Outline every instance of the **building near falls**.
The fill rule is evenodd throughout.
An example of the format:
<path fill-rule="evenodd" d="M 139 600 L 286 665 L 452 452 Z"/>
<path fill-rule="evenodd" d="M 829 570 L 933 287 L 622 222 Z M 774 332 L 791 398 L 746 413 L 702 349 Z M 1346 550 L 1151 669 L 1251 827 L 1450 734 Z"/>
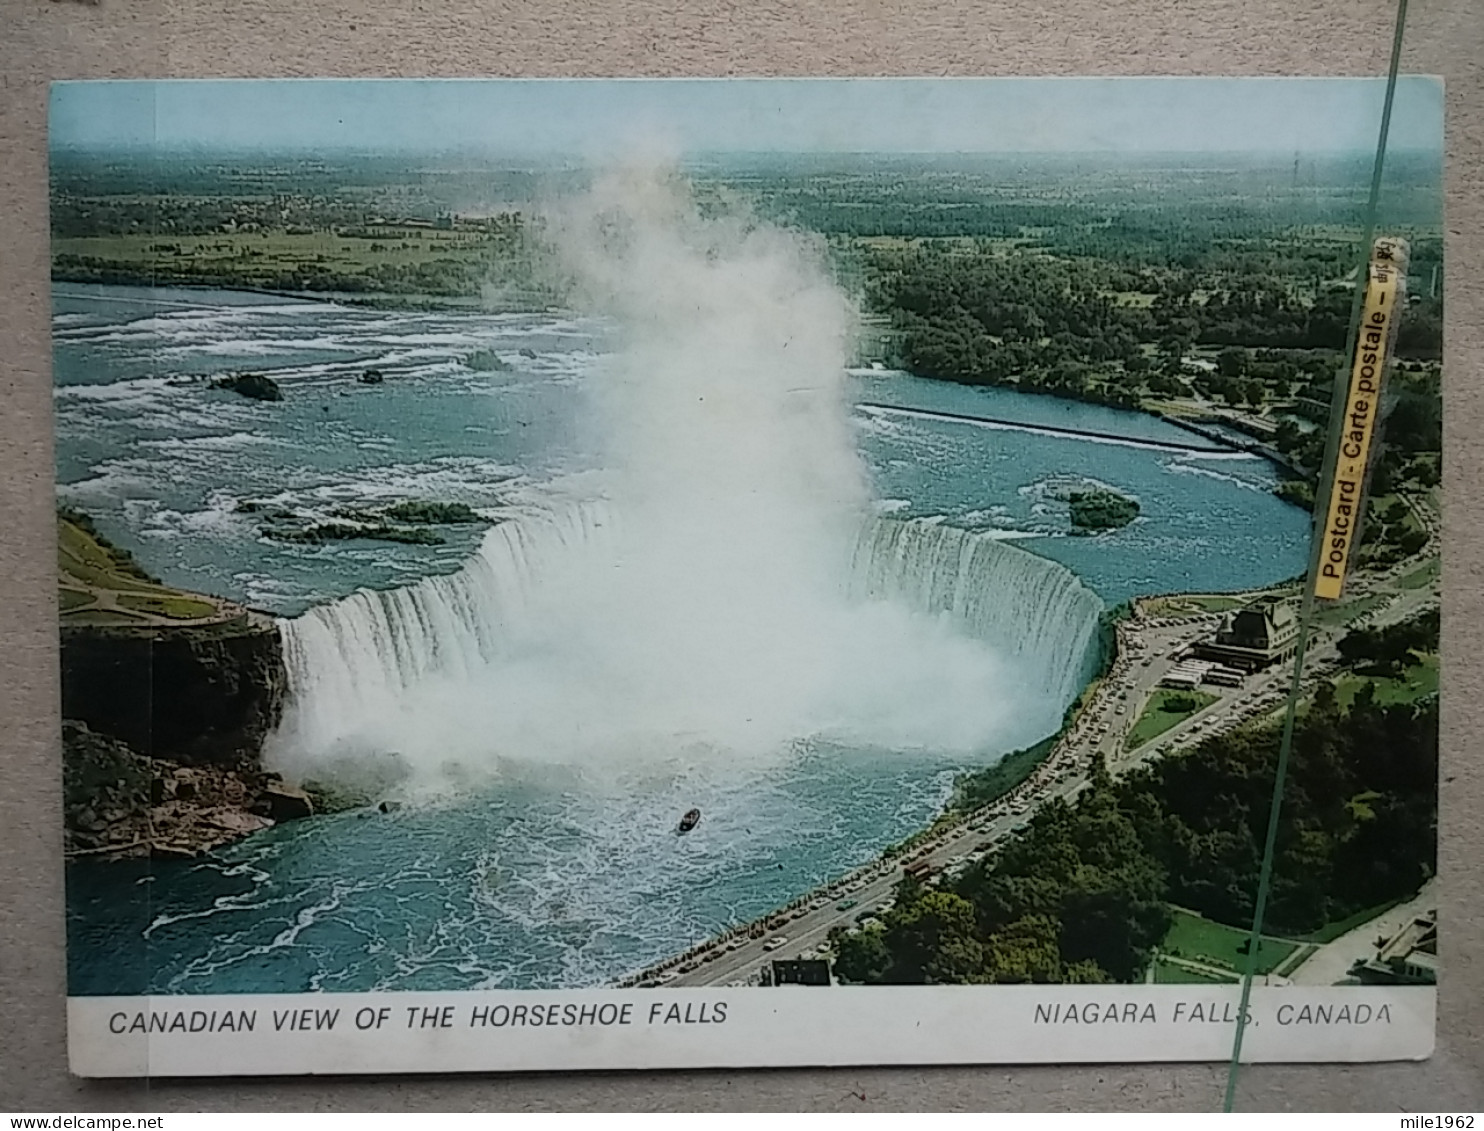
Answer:
<path fill-rule="evenodd" d="M 1435 910 L 1414 917 L 1392 936 L 1378 940 L 1376 954 L 1372 958 L 1356 962 L 1350 970 L 1350 975 L 1362 983 L 1400 985 L 1435 985 L 1437 980 L 1437 919 Z"/>
<path fill-rule="evenodd" d="M 765 971 L 767 983 L 775 987 L 790 985 L 815 986 L 833 986 L 832 966 L 826 959 L 797 959 L 795 960 L 776 960 L 771 963 L 771 971 Z"/>
<path fill-rule="evenodd" d="M 1184 658 L 1178 660 L 1174 665 L 1159 681 L 1159 686 L 1168 689 L 1193 691 L 1203 685 L 1241 687 L 1247 673 L 1242 670 L 1208 660 Z"/>
<path fill-rule="evenodd" d="M 1298 611 L 1294 601 L 1267 595 L 1240 609 L 1227 613 L 1222 619 L 1214 635 L 1198 642 L 1191 649 L 1197 657 L 1246 672 L 1253 672 L 1290 658 L 1296 649 L 1299 627 Z"/>

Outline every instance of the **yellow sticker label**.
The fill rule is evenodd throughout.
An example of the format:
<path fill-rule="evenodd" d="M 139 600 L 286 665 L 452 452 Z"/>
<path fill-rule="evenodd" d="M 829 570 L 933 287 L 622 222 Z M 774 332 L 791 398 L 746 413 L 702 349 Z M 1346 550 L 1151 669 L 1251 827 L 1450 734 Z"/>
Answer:
<path fill-rule="evenodd" d="M 1327 510 L 1327 520 L 1321 536 L 1322 549 L 1314 593 L 1317 598 L 1333 599 L 1341 596 L 1361 516 L 1363 489 L 1374 437 L 1384 370 L 1394 321 L 1401 315 L 1398 306 L 1400 291 L 1399 268 L 1405 254 L 1395 241 L 1379 240 L 1370 263 L 1359 332 Z"/>

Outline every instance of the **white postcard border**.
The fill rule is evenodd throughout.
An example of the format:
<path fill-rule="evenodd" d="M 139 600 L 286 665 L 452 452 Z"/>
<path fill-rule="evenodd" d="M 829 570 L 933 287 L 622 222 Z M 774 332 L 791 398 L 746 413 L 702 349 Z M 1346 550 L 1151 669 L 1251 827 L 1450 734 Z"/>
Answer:
<path fill-rule="evenodd" d="M 880 1065 L 1171 1062 L 1223 1061 L 1230 1058 L 1240 987 L 1148 984 L 1107 986 L 1027 985 L 902 987 L 788 987 L 673 990 L 478 991 L 68 998 L 71 1072 L 82 1077 L 203 1076 Z M 1254 1063 L 1361 1062 L 1427 1058 L 1434 1047 L 1436 987 L 1255 987 L 1252 993 L 1243 1059 Z"/>

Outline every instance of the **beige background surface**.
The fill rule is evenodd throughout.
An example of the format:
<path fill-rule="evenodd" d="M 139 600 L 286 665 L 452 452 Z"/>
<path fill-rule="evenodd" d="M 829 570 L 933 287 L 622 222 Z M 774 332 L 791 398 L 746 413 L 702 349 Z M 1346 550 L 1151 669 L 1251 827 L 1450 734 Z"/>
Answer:
<path fill-rule="evenodd" d="M 45 120 L 47 84 L 52 78 L 237 76 L 686 75 L 1382 74 L 1388 60 L 1393 0 L 554 0 L 0 0 L 0 629 L 0 1111 L 749 1109 L 1215 1110 L 1222 1100 L 1222 1065 L 674 1073 L 457 1078 L 239 1080 L 92 1084 L 68 1077 L 65 1054 L 49 341 Z M 1483 499 L 1472 492 L 1484 473 L 1484 396 L 1478 384 L 1484 353 L 1484 76 L 1484 5 L 1478 0 L 1413 0 L 1402 69 L 1444 75 L 1448 84 L 1448 278 L 1445 459 L 1446 507 L 1442 803 L 1443 977 L 1437 1054 L 1427 1063 L 1344 1067 L 1251 1067 L 1243 1074 L 1238 1105 L 1245 1110 L 1479 1111 L 1484 1108 L 1484 780 L 1475 733 L 1484 719 Z"/>

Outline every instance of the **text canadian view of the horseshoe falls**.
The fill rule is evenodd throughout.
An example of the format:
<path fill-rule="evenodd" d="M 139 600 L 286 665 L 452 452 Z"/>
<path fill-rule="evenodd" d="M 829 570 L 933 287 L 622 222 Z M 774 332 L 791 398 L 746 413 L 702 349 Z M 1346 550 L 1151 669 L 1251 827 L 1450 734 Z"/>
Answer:
<path fill-rule="evenodd" d="M 63 83 L 52 91 L 51 214 L 69 997 L 171 1000 L 214 995 L 707 990 L 704 1023 L 738 1024 L 737 994 L 873 986 L 1081 987 L 1034 1006 L 1038 1026 L 1139 1021 L 1112 988 L 1188 986 L 1185 1012 L 1230 999 L 1244 970 L 1333 386 L 1343 373 L 1382 84 L 1361 79 Z M 1318 605 L 1256 972 L 1259 984 L 1358 1029 L 1388 1020 L 1317 992 L 1435 985 L 1442 256 L 1440 85 L 1400 81 L 1377 230 L 1406 242 L 1369 487 L 1342 592 Z M 115 1033 L 173 1024 L 141 1007 Z"/>

